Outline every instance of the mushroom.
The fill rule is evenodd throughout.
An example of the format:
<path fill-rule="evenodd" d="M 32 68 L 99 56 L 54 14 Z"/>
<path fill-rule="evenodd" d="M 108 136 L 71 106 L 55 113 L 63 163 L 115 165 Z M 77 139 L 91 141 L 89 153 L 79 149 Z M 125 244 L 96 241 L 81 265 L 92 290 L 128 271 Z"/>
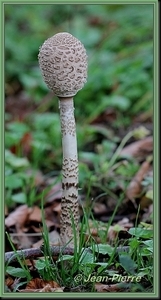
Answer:
<path fill-rule="evenodd" d="M 62 194 L 61 205 L 60 228 L 60 242 L 64 245 L 68 244 L 71 247 L 79 243 L 79 216 L 78 193 L 78 165 L 77 142 L 73 98 L 80 89 L 82 89 L 87 79 L 87 56 L 86 51 L 82 43 L 77 38 L 66 32 L 58 33 L 45 41 L 41 47 L 38 56 L 39 64 L 43 78 L 49 89 L 51 89 L 59 99 L 60 119 L 61 125 L 63 158 L 62 169 Z"/>

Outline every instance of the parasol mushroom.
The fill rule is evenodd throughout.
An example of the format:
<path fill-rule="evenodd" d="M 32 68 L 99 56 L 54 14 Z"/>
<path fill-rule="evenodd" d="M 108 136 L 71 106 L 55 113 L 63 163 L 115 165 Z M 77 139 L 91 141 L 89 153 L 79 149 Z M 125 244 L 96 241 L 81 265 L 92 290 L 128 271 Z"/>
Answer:
<path fill-rule="evenodd" d="M 38 56 L 39 64 L 43 78 L 49 89 L 53 91 L 55 95 L 59 98 L 60 119 L 61 125 L 63 158 L 62 169 L 62 194 L 61 205 L 60 228 L 60 236 L 61 244 L 65 245 L 67 244 L 71 247 L 79 243 L 79 216 L 78 193 L 78 165 L 77 142 L 73 98 L 80 89 L 82 89 L 87 79 L 87 56 L 86 51 L 82 43 L 77 38 L 66 32 L 58 33 L 45 41 L 41 47 Z"/>

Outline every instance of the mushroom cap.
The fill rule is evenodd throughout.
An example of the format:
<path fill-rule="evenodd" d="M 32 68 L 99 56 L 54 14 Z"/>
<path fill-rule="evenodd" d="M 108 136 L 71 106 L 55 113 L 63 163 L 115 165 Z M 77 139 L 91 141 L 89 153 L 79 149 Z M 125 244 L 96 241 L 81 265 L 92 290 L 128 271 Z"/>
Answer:
<path fill-rule="evenodd" d="M 63 33 L 58 33 L 53 36 L 45 41 L 41 47 L 38 56 L 39 64 L 42 74 L 43 78 L 49 89 L 50 89 L 59 97 L 71 97 L 75 95 L 84 85 L 87 80 L 87 56 L 86 51 L 82 43 L 76 38 L 70 34 L 66 32 L 61 32 Z"/>

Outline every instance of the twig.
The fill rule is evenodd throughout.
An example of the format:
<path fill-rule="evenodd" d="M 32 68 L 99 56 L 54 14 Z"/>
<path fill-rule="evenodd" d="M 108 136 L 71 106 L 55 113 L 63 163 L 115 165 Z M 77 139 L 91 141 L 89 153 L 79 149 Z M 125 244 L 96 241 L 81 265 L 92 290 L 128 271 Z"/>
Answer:
<path fill-rule="evenodd" d="M 5 253 L 5 263 L 8 263 L 17 261 L 17 257 L 19 257 L 19 259 L 35 259 L 35 258 L 44 256 L 42 248 L 28 248 L 30 249 L 17 250 L 16 253 L 14 251 L 8 252 Z M 74 249 L 69 247 L 57 246 L 51 246 L 50 248 L 50 252 L 52 256 L 59 256 L 60 252 L 61 253 L 65 255 L 73 255 L 74 253 Z M 121 246 L 116 248 L 116 253 L 125 252 L 129 252 L 129 246 Z M 90 247 L 85 250 L 90 251 Z"/>
<path fill-rule="evenodd" d="M 28 248 L 30 249 L 17 250 L 16 253 L 14 251 L 8 252 L 5 253 L 5 263 L 9 262 L 13 262 L 17 261 L 17 256 L 21 259 L 34 259 L 38 257 L 44 256 L 42 248 Z M 72 248 L 67 247 L 65 248 L 62 246 L 51 246 L 50 249 L 51 255 L 54 256 L 58 256 L 60 253 L 70 255 L 74 254 L 74 249 Z"/>
<path fill-rule="evenodd" d="M 26 236 L 31 237 L 42 236 L 42 235 L 41 231 L 40 233 L 23 233 L 19 232 L 21 233 L 10 233 L 10 236 L 13 237 L 19 237 L 20 236 L 25 237 Z"/>

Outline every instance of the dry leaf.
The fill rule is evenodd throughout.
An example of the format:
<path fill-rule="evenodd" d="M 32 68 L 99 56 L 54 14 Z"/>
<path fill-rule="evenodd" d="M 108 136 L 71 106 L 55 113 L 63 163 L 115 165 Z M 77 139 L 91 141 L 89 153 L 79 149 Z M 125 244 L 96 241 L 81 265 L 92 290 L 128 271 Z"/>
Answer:
<path fill-rule="evenodd" d="M 52 187 L 48 193 L 45 198 L 46 203 L 48 203 L 52 202 L 57 199 L 59 199 L 57 200 L 61 199 L 62 195 L 62 187 L 61 183 L 57 183 L 59 184 L 56 184 Z M 50 183 L 49 179 L 48 182 Z M 53 179 L 52 180 L 53 182 Z"/>
<path fill-rule="evenodd" d="M 148 155 L 152 153 L 153 151 L 153 139 L 152 135 L 141 140 L 134 142 L 127 146 L 123 148 L 121 152 L 120 151 L 120 156 L 131 156 L 139 159 L 140 160 L 144 159 L 146 155 Z"/>
<path fill-rule="evenodd" d="M 41 222 L 42 221 L 42 217 L 41 210 L 38 206 L 34 206 L 32 209 L 32 210 L 29 216 L 29 221 Z"/>
<path fill-rule="evenodd" d="M 50 285 L 47 285 L 47 286 L 41 289 L 25 289 L 19 290 L 19 292 L 24 293 L 29 293 L 36 292 L 34 293 L 41 292 L 63 292 L 63 289 L 61 288 L 51 288 Z"/>
<path fill-rule="evenodd" d="M 135 198 L 139 197 L 142 190 L 142 186 L 141 183 L 145 176 L 149 170 L 150 166 L 150 162 L 148 161 L 144 161 L 146 162 L 143 162 L 139 170 L 134 177 L 127 188 L 126 193 L 127 198 L 131 200 L 132 201 L 134 201 Z"/>
<path fill-rule="evenodd" d="M 60 245 L 60 237 L 59 233 L 55 230 L 51 232 L 49 232 L 49 242 L 53 245 Z M 43 245 L 44 240 L 42 239 L 32 245 L 33 248 L 37 248 L 41 247 L 42 243 Z"/>
<path fill-rule="evenodd" d="M 114 226 L 110 226 L 108 232 L 107 237 L 107 241 L 111 243 L 115 242 L 118 237 L 120 231 L 125 232 L 127 232 L 127 228 L 126 230 L 123 226 L 119 225 L 119 223 L 115 224 Z"/>
<path fill-rule="evenodd" d="M 5 220 L 5 225 L 8 227 L 14 226 L 15 224 L 16 228 L 22 228 L 25 224 L 28 219 L 29 215 L 32 210 L 31 208 L 30 208 L 26 205 L 20 205 L 20 206 L 16 208 L 13 212 L 11 212 Z"/>
<path fill-rule="evenodd" d="M 41 292 L 63 292 L 63 289 L 59 287 L 60 288 L 52 288 L 48 283 L 45 287 L 38 291 Z"/>
<path fill-rule="evenodd" d="M 120 285 L 120 283 L 108 285 L 99 283 L 96 283 L 95 286 L 96 291 L 99 292 L 113 292 L 126 291 L 126 290 L 128 287 L 127 283 L 126 285 L 121 283 Z"/>
<path fill-rule="evenodd" d="M 95 214 L 105 214 L 107 212 L 107 208 L 105 204 L 101 203 L 98 202 L 97 204 L 96 202 L 93 208 L 93 210 Z"/>
<path fill-rule="evenodd" d="M 151 216 L 153 212 L 153 204 L 149 205 L 149 206 L 144 214 L 143 213 L 142 220 L 144 222 L 151 222 Z"/>
<path fill-rule="evenodd" d="M 55 202 L 52 207 L 53 211 L 58 212 L 60 215 L 61 209 L 61 203 L 57 203 Z"/>
<path fill-rule="evenodd" d="M 149 206 L 152 202 L 152 200 L 147 197 L 145 196 L 147 195 L 143 195 L 141 198 L 139 204 L 140 202 L 140 209 L 142 209 L 142 210 L 149 207 Z"/>
<path fill-rule="evenodd" d="M 9 276 L 8 276 L 5 281 L 6 287 L 7 285 L 10 289 L 11 287 L 14 282 L 13 278 Z"/>
<path fill-rule="evenodd" d="M 9 275 L 5 281 L 6 286 L 8 287 L 10 291 L 12 291 L 16 288 L 20 281 L 20 278 L 18 278 L 12 279 Z"/>
<path fill-rule="evenodd" d="M 119 223 L 116 223 L 124 227 L 125 230 L 126 228 L 126 230 L 134 226 L 135 225 L 131 222 L 130 222 L 128 218 L 124 218 L 121 220 L 117 222 Z"/>
<path fill-rule="evenodd" d="M 23 232 L 25 224 L 28 222 L 29 216 L 32 210 L 32 208 L 30 208 L 26 205 L 22 205 L 18 207 L 12 212 L 8 216 L 5 220 L 5 224 L 7 227 L 14 226 L 15 226 L 17 233 L 16 237 L 15 237 L 17 245 L 17 248 L 30 248 L 32 244 L 32 242 Z"/>
<path fill-rule="evenodd" d="M 33 279 L 27 284 L 26 289 L 41 289 L 47 286 L 48 285 L 50 285 L 51 288 L 58 288 L 60 287 L 57 282 L 56 282 L 52 280 L 49 281 L 38 278 L 34 278 L 36 279 Z"/>
<path fill-rule="evenodd" d="M 42 238 L 41 240 L 40 240 L 37 242 L 32 244 L 32 248 L 40 248 L 42 245 L 44 241 Z"/>
<path fill-rule="evenodd" d="M 98 243 L 102 242 L 101 241 L 101 237 L 100 237 L 102 233 L 106 233 L 107 234 L 107 238 L 106 241 L 109 242 L 114 242 L 118 236 L 118 233 L 121 231 L 125 231 L 126 233 L 128 228 L 133 226 L 133 224 L 129 224 L 129 222 L 128 221 L 128 226 L 122 226 L 118 223 L 113 226 L 109 226 L 108 231 L 107 233 L 107 225 L 102 223 L 103 222 L 98 222 L 90 220 L 89 219 L 89 223 L 90 233 L 89 230 L 86 231 L 85 236 L 86 240 L 89 240 L 92 235 L 92 239 L 93 239 Z"/>
<path fill-rule="evenodd" d="M 46 222 L 49 221 L 50 221 L 48 225 L 49 226 L 53 226 L 53 225 L 57 227 L 60 227 L 60 217 L 61 207 L 61 203 L 56 201 L 54 201 L 51 205 L 45 208 L 45 216 Z"/>

